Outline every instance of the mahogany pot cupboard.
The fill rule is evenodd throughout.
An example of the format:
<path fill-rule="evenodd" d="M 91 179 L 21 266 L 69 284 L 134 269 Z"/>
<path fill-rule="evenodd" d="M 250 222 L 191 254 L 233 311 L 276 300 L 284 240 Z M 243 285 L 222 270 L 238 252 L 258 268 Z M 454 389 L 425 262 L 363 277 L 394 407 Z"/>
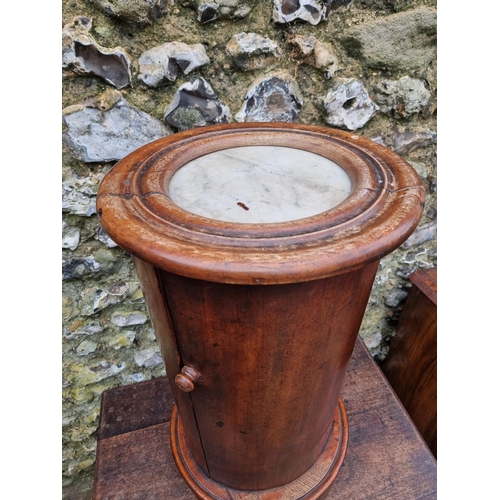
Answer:
<path fill-rule="evenodd" d="M 170 446 L 183 478 L 200 499 L 237 498 L 240 491 L 253 492 L 251 498 L 322 498 L 337 476 L 347 449 L 348 425 L 340 393 L 380 258 L 395 249 L 413 232 L 421 217 L 425 194 L 420 178 L 407 162 L 386 148 L 358 135 L 329 128 L 279 123 L 248 123 L 205 127 L 171 135 L 140 148 L 116 164 L 102 182 L 97 199 L 97 211 L 104 229 L 115 242 L 132 255 L 175 399 Z"/>

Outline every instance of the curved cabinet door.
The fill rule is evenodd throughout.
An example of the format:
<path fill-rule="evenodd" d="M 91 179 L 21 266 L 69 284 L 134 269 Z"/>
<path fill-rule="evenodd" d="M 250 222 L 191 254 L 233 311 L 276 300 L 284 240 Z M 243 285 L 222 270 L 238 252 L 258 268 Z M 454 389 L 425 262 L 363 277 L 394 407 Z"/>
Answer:
<path fill-rule="evenodd" d="M 179 366 L 192 369 L 200 376 L 192 385 L 183 379 L 192 402 L 197 426 L 190 425 L 191 409 L 178 407 L 187 434 L 200 432 L 195 436 L 189 436 L 194 457 L 203 455 L 209 478 L 232 488 L 252 490 L 272 488 L 292 481 L 309 469 L 317 459 L 324 448 L 347 368 L 378 265 L 374 262 L 358 270 L 325 279 L 282 285 L 234 285 L 193 279 L 158 270 L 180 356 Z"/>
<path fill-rule="evenodd" d="M 178 409 L 186 429 L 186 435 L 193 457 L 206 475 L 208 472 L 194 412 L 190 393 L 180 389 L 175 382 L 176 376 L 182 372 L 183 364 L 180 355 L 169 311 L 165 299 L 165 295 L 158 270 L 150 264 L 136 257 L 133 257 L 134 263 L 157 339 L 165 366 L 168 378 L 175 400 Z"/>

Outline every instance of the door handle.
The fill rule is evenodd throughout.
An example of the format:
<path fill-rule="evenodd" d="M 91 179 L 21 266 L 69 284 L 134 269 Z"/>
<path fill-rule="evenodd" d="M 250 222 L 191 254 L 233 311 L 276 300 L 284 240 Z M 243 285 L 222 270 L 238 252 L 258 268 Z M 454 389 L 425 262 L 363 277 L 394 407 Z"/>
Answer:
<path fill-rule="evenodd" d="M 186 365 L 182 368 L 181 373 L 176 375 L 175 380 L 175 385 L 181 390 L 185 392 L 190 392 L 194 389 L 195 385 L 194 384 L 201 381 L 202 377 L 200 373 L 194 368 L 190 366 Z"/>

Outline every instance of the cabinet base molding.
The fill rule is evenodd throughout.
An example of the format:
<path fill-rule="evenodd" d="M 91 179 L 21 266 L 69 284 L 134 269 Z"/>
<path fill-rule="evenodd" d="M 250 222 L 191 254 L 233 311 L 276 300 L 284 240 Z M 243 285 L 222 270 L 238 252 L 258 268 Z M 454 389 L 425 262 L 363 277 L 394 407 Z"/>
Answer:
<path fill-rule="evenodd" d="M 347 417 L 343 402 L 340 398 L 334 414 L 330 431 L 330 435 L 323 451 L 312 467 L 294 481 L 279 487 L 256 491 L 246 491 L 230 488 L 207 477 L 202 470 L 198 467 L 189 450 L 181 420 L 176 406 L 174 406 L 171 419 L 170 436 L 172 452 L 177 466 L 183 478 L 198 498 L 203 500 L 320 500 L 324 498 L 338 475 L 346 453 L 348 438 L 348 428 Z"/>

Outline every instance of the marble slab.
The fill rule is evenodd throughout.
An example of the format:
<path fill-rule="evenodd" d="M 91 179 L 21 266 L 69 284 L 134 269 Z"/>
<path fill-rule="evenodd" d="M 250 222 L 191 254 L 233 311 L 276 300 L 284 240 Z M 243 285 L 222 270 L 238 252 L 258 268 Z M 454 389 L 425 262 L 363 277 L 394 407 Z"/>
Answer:
<path fill-rule="evenodd" d="M 289 221 L 312 216 L 332 208 L 347 198 L 351 191 L 351 182 L 346 172 L 336 163 L 317 154 L 297 149 L 277 146 L 248 146 L 227 149 L 205 155 L 189 162 L 178 170 L 173 176 L 166 190 L 173 202 L 185 210 L 198 215 L 222 221 L 245 223 L 269 223 Z"/>

